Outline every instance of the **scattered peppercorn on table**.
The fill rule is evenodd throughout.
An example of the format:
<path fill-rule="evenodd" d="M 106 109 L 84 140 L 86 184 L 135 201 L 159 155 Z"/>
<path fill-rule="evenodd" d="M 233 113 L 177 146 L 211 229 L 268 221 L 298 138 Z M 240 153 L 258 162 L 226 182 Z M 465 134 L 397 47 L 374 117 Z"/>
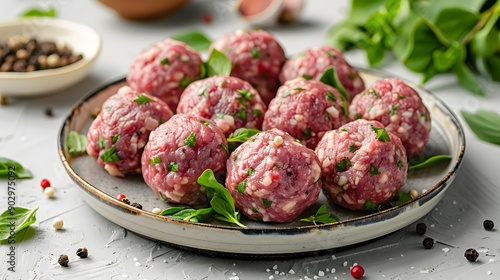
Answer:
<path fill-rule="evenodd" d="M 0 228 L 5 239 L 0 246 L 2 261 L 0 268 L 0 279 L 37 279 L 41 278 L 76 279 L 331 279 L 498 279 L 500 272 L 500 233 L 494 225 L 500 223 L 500 173 L 496 162 L 500 156 L 500 147 L 481 142 L 462 120 L 467 146 L 464 160 L 456 178 L 439 203 L 428 214 L 400 230 L 375 240 L 337 251 L 321 252 L 270 259 L 244 259 L 213 256 L 182 249 L 150 240 L 115 224 L 93 209 L 83 198 L 81 188 L 73 181 L 64 168 L 59 156 L 57 146 L 61 126 L 71 108 L 82 100 L 87 93 L 126 74 L 135 55 L 148 46 L 181 31 L 197 29 L 214 38 L 240 28 L 249 28 L 248 23 L 239 18 L 231 0 L 211 1 L 193 0 L 174 14 L 162 19 L 144 22 L 134 22 L 121 19 L 95 1 L 83 1 L 76 3 L 65 1 L 54 1 L 58 17 L 84 24 L 98 31 L 103 41 L 102 53 L 88 77 L 71 88 L 42 97 L 30 98 L 3 97 L 0 109 L 0 158 L 13 159 L 32 172 L 33 178 L 20 179 L 10 176 L 1 179 L 0 212 L 16 207 L 30 208 L 17 218 L 31 224 L 27 230 L 21 230 L 13 239 L 8 237 L 12 229 L 6 227 Z M 284 46 L 287 57 L 309 48 L 324 45 L 327 31 L 346 16 L 350 5 L 349 1 L 316 0 L 305 3 L 303 12 L 298 22 L 288 25 L 268 28 Z M 474 111 L 479 109 L 498 110 L 500 102 L 500 85 L 483 80 L 489 96 L 477 97 L 460 87 L 453 76 L 438 76 L 424 87 L 437 95 L 458 115 L 459 110 Z M 17 17 L 36 3 L 28 1 L 3 0 L 0 20 L 9 20 Z M 389 60 L 381 67 L 387 72 L 417 84 L 422 77 L 409 71 L 397 62 Z M 363 52 L 349 52 L 344 55 L 351 65 L 369 68 Z M 161 212 L 164 205 L 149 209 L 144 208 L 141 201 L 131 198 L 130 206 L 157 214 Z M 114 195 L 118 201 L 128 200 L 127 194 L 117 189 Z"/>

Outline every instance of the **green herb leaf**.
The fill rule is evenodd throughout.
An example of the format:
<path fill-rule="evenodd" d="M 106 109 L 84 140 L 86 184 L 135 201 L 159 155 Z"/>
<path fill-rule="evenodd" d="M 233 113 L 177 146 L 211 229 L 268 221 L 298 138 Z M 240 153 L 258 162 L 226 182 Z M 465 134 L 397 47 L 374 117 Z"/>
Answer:
<path fill-rule="evenodd" d="M 328 101 L 336 102 L 334 101 L 336 101 L 336 97 L 335 96 L 332 92 L 328 91 L 327 90 L 326 96 Z"/>
<path fill-rule="evenodd" d="M 260 118 L 262 115 L 262 111 L 258 109 L 254 109 L 252 112 L 252 115 L 256 117 L 256 118 Z"/>
<path fill-rule="evenodd" d="M 342 96 L 345 100 L 349 100 L 349 96 L 346 91 L 339 79 L 336 71 L 334 67 L 330 67 L 325 70 L 325 71 L 321 77 L 320 76 L 320 81 L 325 84 L 329 85 L 337 89 Z"/>
<path fill-rule="evenodd" d="M 101 150 L 105 148 L 106 146 L 106 142 L 104 138 L 100 137 L 99 136 L 98 143 L 98 148 Z"/>
<path fill-rule="evenodd" d="M 363 205 L 363 209 L 366 210 L 375 210 L 379 207 L 377 205 L 370 200 L 366 200 L 364 204 Z"/>
<path fill-rule="evenodd" d="M 250 166 L 247 172 L 247 174 L 248 176 L 252 176 L 255 172 L 254 168 L 251 167 Z"/>
<path fill-rule="evenodd" d="M 115 146 L 112 146 L 112 147 L 105 151 L 100 157 L 103 162 L 116 162 L 121 160 L 117 154 Z"/>
<path fill-rule="evenodd" d="M 246 179 L 241 182 L 237 184 L 237 188 L 236 188 L 239 193 L 244 194 L 245 192 L 246 187 L 247 183 L 247 180 Z"/>
<path fill-rule="evenodd" d="M 67 138 L 67 144 L 68 150 L 71 155 L 76 156 L 81 155 L 86 153 L 87 139 L 86 135 L 80 134 L 78 132 L 74 131 L 70 131 Z"/>
<path fill-rule="evenodd" d="M 500 145 L 500 125 L 499 127 L 500 120 L 500 116 L 497 112 L 485 110 L 479 110 L 478 112 L 472 113 L 464 111 L 460 111 L 463 117 L 471 129 L 476 135 L 479 139 L 493 144 Z"/>
<path fill-rule="evenodd" d="M 196 142 L 196 134 L 197 133 L 193 132 L 185 139 L 184 143 L 185 145 L 190 147 L 194 147 Z"/>
<path fill-rule="evenodd" d="M 119 140 L 120 136 L 119 132 L 118 134 L 112 136 L 112 143 L 114 144 Z"/>
<path fill-rule="evenodd" d="M 427 168 L 431 166 L 435 165 L 439 163 L 448 162 L 452 159 L 452 157 L 448 155 L 433 155 L 435 156 L 419 158 L 410 160 L 410 161 L 408 165 L 408 170 L 412 170 L 419 169 Z M 398 163 L 398 168 L 399 166 L 399 161 Z"/>
<path fill-rule="evenodd" d="M 16 243 L 15 239 L 10 239 L 16 237 L 11 235 L 11 231 L 18 233 L 25 228 L 36 222 L 36 213 L 39 207 L 35 205 L 35 208 L 31 209 L 16 206 L 14 207 L 10 207 L 6 210 L 0 215 L 0 241 L 10 240 L 14 240 Z M 15 226 L 13 228 L 12 224 L 13 222 Z"/>
<path fill-rule="evenodd" d="M 321 224 L 334 223 L 339 221 L 339 220 L 334 214 L 330 213 L 327 212 L 326 205 L 322 205 L 317 211 L 314 215 L 307 218 L 300 219 L 301 222 L 310 222 L 315 224 Z"/>
<path fill-rule="evenodd" d="M 304 74 L 303 73 L 302 78 L 304 78 L 306 80 L 312 80 L 313 78 L 313 76 Z"/>
<path fill-rule="evenodd" d="M 352 144 L 354 145 L 350 145 L 349 150 L 351 153 L 357 150 L 357 149 L 356 145 Z"/>
<path fill-rule="evenodd" d="M 231 62 L 227 56 L 221 52 L 215 49 L 213 49 L 207 62 L 206 63 L 207 75 L 210 76 L 221 75 L 225 76 L 229 76 L 231 72 Z"/>
<path fill-rule="evenodd" d="M 413 199 L 412 196 L 405 192 L 401 190 L 398 190 L 398 192 L 396 196 L 397 200 L 396 201 L 395 206 L 398 206 L 403 204 L 407 202 L 412 200 Z"/>
<path fill-rule="evenodd" d="M 178 163 L 174 162 L 169 162 L 167 165 L 167 169 L 172 172 L 177 172 L 178 170 Z"/>
<path fill-rule="evenodd" d="M 187 88 L 189 85 L 190 84 L 191 84 L 193 80 L 189 77 L 188 76 L 184 76 L 182 80 L 179 82 L 179 86 L 183 89 Z"/>
<path fill-rule="evenodd" d="M 254 59 L 261 58 L 262 56 L 258 48 L 257 47 L 253 47 L 251 50 L 251 58 Z"/>
<path fill-rule="evenodd" d="M 311 128 L 307 128 L 302 131 L 302 135 L 307 139 L 310 139 L 312 136 L 312 130 Z"/>
<path fill-rule="evenodd" d="M 187 208 L 188 207 L 182 206 L 178 206 L 180 207 L 170 207 L 166 209 L 164 209 L 161 213 L 160 211 L 160 215 L 165 216 L 167 216 L 172 215 L 181 211 Z M 161 196 L 161 193 L 160 194 Z"/>
<path fill-rule="evenodd" d="M 268 200 L 265 198 L 263 198 L 262 201 L 265 207 L 270 207 L 272 205 L 272 201 Z"/>
<path fill-rule="evenodd" d="M 397 112 L 397 108 L 401 105 L 399 104 L 395 104 L 391 106 L 391 109 L 389 115 L 392 116 Z"/>
<path fill-rule="evenodd" d="M 135 102 L 140 105 L 142 105 L 146 103 L 152 102 L 156 102 L 154 100 L 148 97 L 143 94 L 139 94 L 141 95 L 138 95 L 134 101 Z"/>
<path fill-rule="evenodd" d="M 51 7 L 47 9 L 35 8 L 33 8 L 26 11 L 20 16 L 22 17 L 50 17 L 54 18 L 57 17 L 57 13 L 55 8 Z"/>
<path fill-rule="evenodd" d="M 243 108 L 243 109 L 238 110 L 236 114 L 236 118 L 237 117 L 242 120 L 245 121 L 246 121 L 246 109 Z"/>
<path fill-rule="evenodd" d="M 390 142 L 390 138 L 386 130 L 385 129 L 376 127 L 372 125 L 371 127 L 376 133 L 376 139 L 377 139 L 383 142 Z"/>
<path fill-rule="evenodd" d="M 398 160 L 397 165 L 398 169 L 400 169 L 400 171 L 403 167 L 403 162 L 400 160 Z"/>
<path fill-rule="evenodd" d="M 19 179 L 28 179 L 33 177 L 31 171 L 25 168 L 19 163 L 13 160 L 6 158 L 0 157 L 0 179 L 5 179 L 10 177 L 11 176 L 15 176 Z"/>
<path fill-rule="evenodd" d="M 348 166 L 352 166 L 352 164 L 348 157 L 344 157 L 342 160 L 337 163 L 335 167 L 337 172 L 342 172 L 346 170 Z"/>
<path fill-rule="evenodd" d="M 161 163 L 162 161 L 160 156 L 158 156 L 150 158 L 150 162 L 149 160 L 150 165 L 153 165 Z"/>
<path fill-rule="evenodd" d="M 198 51 L 205 51 L 209 49 L 211 43 L 212 43 L 210 39 L 204 34 L 198 31 L 188 31 L 180 33 L 171 36 L 172 39 L 186 43 L 188 45 L 194 49 Z"/>
<path fill-rule="evenodd" d="M 241 227 L 246 228 L 246 226 L 240 223 L 240 214 L 236 210 L 233 199 L 228 190 L 222 185 L 217 181 L 212 170 L 208 169 L 201 174 L 197 180 L 198 184 L 204 187 L 206 191 L 208 199 L 210 200 L 210 204 L 214 210 L 219 215 L 214 218 L 224 221 L 235 224 Z"/>
<path fill-rule="evenodd" d="M 169 59 L 167 58 L 165 58 L 161 60 L 160 63 L 160 64 L 165 65 L 171 65 L 171 63 Z"/>
<path fill-rule="evenodd" d="M 373 176 L 380 174 L 379 170 L 374 166 L 372 165 L 370 165 L 370 175 Z"/>

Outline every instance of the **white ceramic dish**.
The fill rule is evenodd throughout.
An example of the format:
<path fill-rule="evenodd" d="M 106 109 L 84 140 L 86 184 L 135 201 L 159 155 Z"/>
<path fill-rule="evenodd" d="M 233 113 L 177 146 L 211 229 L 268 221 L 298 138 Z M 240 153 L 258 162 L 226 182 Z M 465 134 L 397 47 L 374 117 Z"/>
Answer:
<path fill-rule="evenodd" d="M 453 157 L 450 163 L 410 173 L 403 190 L 417 189 L 420 194 L 417 198 L 402 205 L 375 213 L 364 211 L 349 211 L 329 204 L 324 196 L 320 195 L 319 202 L 300 217 L 307 217 L 314 213 L 322 203 L 328 205 L 328 210 L 336 214 L 342 220 L 336 223 L 313 225 L 297 221 L 285 224 L 269 224 L 244 220 L 248 228 L 244 229 L 221 223 L 207 224 L 196 224 L 175 220 L 148 212 L 154 207 L 166 208 L 170 207 L 156 197 L 140 176 L 116 178 L 109 175 L 89 156 L 72 157 L 67 151 L 66 138 L 71 129 L 85 134 L 92 120 L 92 113 L 126 81 L 122 79 L 95 91 L 73 109 L 62 126 L 58 145 L 60 157 L 67 172 L 83 190 L 83 196 L 90 206 L 107 219 L 125 228 L 150 238 L 185 248 L 217 254 L 234 255 L 249 257 L 281 257 L 293 255 L 302 255 L 317 251 L 334 250 L 368 241 L 389 234 L 414 222 L 432 210 L 445 194 L 460 167 L 465 151 L 465 140 L 461 125 L 454 114 L 442 101 L 432 94 L 410 83 L 420 94 L 432 116 L 432 132 L 425 153 L 429 155 L 448 154 Z M 388 75 L 378 72 L 360 69 L 361 74 L 367 85 Z M 141 203 L 144 210 L 140 210 L 118 201 L 114 197 L 119 193 L 125 193 L 130 200 Z"/>
<path fill-rule="evenodd" d="M 26 38 L 28 39 L 34 37 L 41 41 L 53 41 L 59 44 L 66 44 L 71 47 L 74 53 L 83 55 L 83 59 L 75 63 L 60 68 L 19 73 L 17 72 L 0 72 L 0 93 L 9 96 L 34 96 L 50 94 L 68 87 L 83 79 L 89 72 L 93 63 L 95 62 L 99 55 L 101 50 L 101 39 L 98 33 L 86 26 L 81 24 L 65 20 L 53 18 L 37 18 L 26 18 L 0 23 L 0 42 L 3 44 L 7 38 L 16 37 Z"/>

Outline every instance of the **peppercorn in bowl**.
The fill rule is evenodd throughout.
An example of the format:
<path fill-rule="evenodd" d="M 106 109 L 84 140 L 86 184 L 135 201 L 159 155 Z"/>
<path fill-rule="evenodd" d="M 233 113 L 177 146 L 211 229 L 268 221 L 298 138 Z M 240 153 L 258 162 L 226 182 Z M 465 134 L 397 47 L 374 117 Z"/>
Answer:
<path fill-rule="evenodd" d="M 101 39 L 98 33 L 89 27 L 81 24 L 61 19 L 47 18 L 25 18 L 0 23 L 0 94 L 8 96 L 34 96 L 51 94 L 68 87 L 82 80 L 89 72 L 93 63 L 97 60 L 101 50 Z"/>

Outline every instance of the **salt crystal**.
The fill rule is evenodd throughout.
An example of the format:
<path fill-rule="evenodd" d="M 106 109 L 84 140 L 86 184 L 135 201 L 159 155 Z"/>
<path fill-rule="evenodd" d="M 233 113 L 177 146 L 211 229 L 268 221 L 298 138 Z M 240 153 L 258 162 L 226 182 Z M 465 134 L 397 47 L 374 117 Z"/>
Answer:
<path fill-rule="evenodd" d="M 413 266 L 409 268 L 413 270 L 415 268 Z"/>
<path fill-rule="evenodd" d="M 455 205 L 458 203 L 455 201 L 451 202 Z"/>
<path fill-rule="evenodd" d="M 315 279 L 319 279 L 319 277 L 315 275 L 313 278 Z"/>
<path fill-rule="evenodd" d="M 232 276 L 228 279 L 231 280 L 239 280 L 239 277 L 237 276 Z"/>
<path fill-rule="evenodd" d="M 443 248 L 442 251 L 445 253 L 447 253 L 451 250 L 448 248 Z"/>
<path fill-rule="evenodd" d="M 390 261 L 391 261 L 394 259 L 392 258 L 387 259 Z"/>
<path fill-rule="evenodd" d="M 401 257 L 404 257 L 403 253 L 402 255 L 401 253 Z"/>
<path fill-rule="evenodd" d="M 487 271 L 488 276 L 489 275 L 492 275 L 492 271 Z"/>
<path fill-rule="evenodd" d="M 268 268 L 267 267 L 266 272 L 270 272 L 270 269 Z"/>
<path fill-rule="evenodd" d="M 233 263 L 233 266 L 236 266 L 236 263 Z"/>
<path fill-rule="evenodd" d="M 270 280 L 274 279 L 274 276 L 272 275 L 270 276 L 269 277 Z"/>
<path fill-rule="evenodd" d="M 167 260 L 165 259 L 162 261 L 165 263 L 167 263 Z"/>
<path fill-rule="evenodd" d="M 436 226 L 433 224 L 431 224 L 430 227 L 433 228 Z"/>
<path fill-rule="evenodd" d="M 279 271 L 275 270 L 277 271 L 273 272 L 277 275 L 279 274 Z"/>
<path fill-rule="evenodd" d="M 420 270 L 420 273 L 429 273 L 429 270 Z"/>
<path fill-rule="evenodd" d="M 337 258 L 335 257 L 337 256 L 333 255 L 331 256 L 332 260 L 335 260 Z"/>
<path fill-rule="evenodd" d="M 452 228 L 453 228 L 453 225 L 450 224 L 449 226 Z"/>
<path fill-rule="evenodd" d="M 349 264 L 348 263 L 346 260 L 343 264 L 344 268 L 345 267 Z"/>
<path fill-rule="evenodd" d="M 276 265 L 275 265 L 273 266 L 273 270 L 275 270 L 279 267 Z"/>
<path fill-rule="evenodd" d="M 288 273 L 293 275 L 294 273 L 295 275 L 295 271 L 292 269 L 291 268 L 288 272 Z"/>
<path fill-rule="evenodd" d="M 284 272 L 280 272 L 280 273 L 278 274 L 282 276 L 286 274 Z"/>
<path fill-rule="evenodd" d="M 492 257 L 491 259 L 490 257 L 489 262 L 494 262 L 495 261 Z"/>
<path fill-rule="evenodd" d="M 122 277 L 124 278 L 128 278 L 128 275 L 127 274 L 123 274 Z"/>
<path fill-rule="evenodd" d="M 318 276 L 322 277 L 326 275 L 325 274 L 323 271 L 319 271 L 318 274 Z"/>
<path fill-rule="evenodd" d="M 234 276 L 238 274 L 235 272 L 232 273 L 233 277 Z"/>
<path fill-rule="evenodd" d="M 331 271 L 332 274 L 336 272 L 336 269 L 334 268 L 332 268 Z"/>
<path fill-rule="evenodd" d="M 138 258 L 133 258 L 133 259 L 136 263 L 138 260 Z"/>
<path fill-rule="evenodd" d="M 136 267 L 137 266 L 141 266 L 142 265 L 138 262 L 135 262 Z"/>

